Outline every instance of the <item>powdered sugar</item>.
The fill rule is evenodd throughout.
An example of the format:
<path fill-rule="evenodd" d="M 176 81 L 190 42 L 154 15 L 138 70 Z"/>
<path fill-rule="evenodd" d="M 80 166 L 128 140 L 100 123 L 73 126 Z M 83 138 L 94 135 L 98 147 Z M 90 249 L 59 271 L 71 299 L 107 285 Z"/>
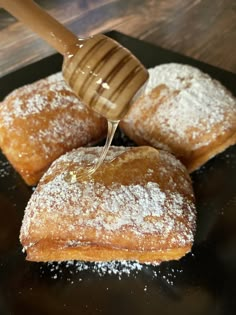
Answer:
<path fill-rule="evenodd" d="M 11 166 L 10 165 L 8 162 L 9 161 L 0 160 L 0 178 L 4 178 L 10 175 Z"/>
<path fill-rule="evenodd" d="M 95 183 L 77 184 L 73 188 L 70 183 L 64 183 L 63 177 L 66 174 L 62 173 L 54 180 L 38 193 L 37 199 L 41 201 L 46 193 L 48 198 L 44 202 L 44 206 L 48 212 L 52 213 L 56 222 L 60 222 L 62 203 L 66 210 L 66 214 L 75 217 L 75 225 L 79 224 L 96 228 L 97 231 L 105 229 L 107 231 L 113 231 L 130 225 L 136 233 L 145 233 L 145 231 L 162 233 L 163 228 L 162 224 L 154 224 L 145 219 L 149 216 L 154 216 L 159 219 L 162 214 L 166 197 L 156 183 L 149 183 L 144 186 L 139 185 L 123 186 L 113 185 L 107 190 L 104 186 Z M 34 223 L 41 225 L 42 219 L 37 218 Z M 172 201 L 176 198 L 171 195 Z M 94 217 L 91 215 L 96 212 Z"/>
<path fill-rule="evenodd" d="M 79 103 L 77 99 L 72 93 L 68 95 L 64 94 L 62 99 L 61 91 L 65 90 L 70 91 L 63 79 L 62 74 L 59 72 L 37 82 L 32 84 L 26 85 L 20 88 L 13 91 L 6 99 L 6 100 L 10 97 L 13 99 L 11 103 L 10 110 L 7 116 L 7 112 L 3 117 L 3 121 L 9 124 L 17 117 L 25 119 L 30 115 L 38 114 L 45 110 L 49 111 L 54 110 L 59 107 L 68 106 L 68 102 L 73 106 Z M 47 94 L 48 89 L 53 92 L 54 96 L 49 103 L 49 98 Z M 42 89 L 49 84 L 51 85 L 46 89 L 45 93 L 42 93 Z M 24 95 L 30 95 L 30 97 L 28 96 L 26 100 Z"/>
<path fill-rule="evenodd" d="M 68 281 L 72 284 L 76 281 L 83 281 L 84 272 L 88 271 L 97 274 L 101 277 L 107 275 L 116 276 L 120 279 L 124 276 L 132 276 L 130 275 L 136 276 L 140 272 L 147 268 L 150 265 L 142 264 L 136 261 L 127 261 L 123 260 L 121 261 L 99 262 L 90 263 L 79 261 L 55 262 L 50 262 L 43 266 L 40 267 L 42 277 L 44 273 L 44 266 L 51 272 L 51 277 L 54 279 L 60 279 L 66 277 Z M 79 279 L 75 279 L 75 275 L 79 275 Z M 156 277 L 155 272 L 153 272 L 153 277 Z"/>
<path fill-rule="evenodd" d="M 162 127 L 162 133 L 167 136 L 171 134 L 180 141 L 185 140 L 190 129 L 192 129 L 190 138 L 195 140 L 201 135 L 209 135 L 206 140 L 197 142 L 193 145 L 193 149 L 209 144 L 213 139 L 226 130 L 232 125 L 230 120 L 225 119 L 225 113 L 230 113 L 234 112 L 236 118 L 236 101 L 224 87 L 218 82 L 211 79 L 208 75 L 203 73 L 199 70 L 190 66 L 178 64 L 168 64 L 155 67 L 149 70 L 150 80 L 147 85 L 146 93 L 159 84 L 166 84 L 170 90 L 176 91 L 180 91 L 171 101 L 163 102 L 157 110 L 154 119 L 157 117 L 159 123 Z M 212 129 L 216 124 L 218 128 L 217 133 L 212 132 Z"/>
<path fill-rule="evenodd" d="M 99 262 L 68 261 L 64 262 L 50 262 L 40 265 L 40 276 L 43 277 L 46 270 L 46 274 L 50 273 L 51 278 L 55 280 L 59 280 L 63 279 L 72 284 L 82 282 L 87 280 L 88 274 L 89 274 L 91 278 L 91 274 L 97 275 L 100 277 L 105 277 L 109 276 L 116 277 L 120 280 L 125 277 L 129 277 L 136 278 L 143 274 L 148 274 L 149 279 L 160 279 L 162 284 L 174 285 L 175 279 L 179 277 L 184 271 L 183 269 L 177 267 L 170 264 L 164 266 L 159 264 L 141 264 L 137 261 L 131 261 L 119 260 L 121 261 Z M 144 287 L 144 291 L 148 291 L 148 283 Z M 192 253 L 189 255 L 194 256 L 194 254 Z M 109 290 L 109 287 L 106 288 Z"/>

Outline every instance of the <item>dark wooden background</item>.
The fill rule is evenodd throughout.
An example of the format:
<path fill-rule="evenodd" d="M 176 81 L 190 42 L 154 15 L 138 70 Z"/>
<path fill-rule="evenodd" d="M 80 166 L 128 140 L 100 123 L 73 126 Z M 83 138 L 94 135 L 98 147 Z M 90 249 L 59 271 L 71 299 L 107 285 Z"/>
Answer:
<path fill-rule="evenodd" d="M 126 34 L 184 54 L 230 71 L 236 72 L 236 0 L 119 0 L 38 0 L 37 2 L 46 10 L 75 33 L 79 35 L 85 36 L 109 30 L 117 30 Z M 0 77 L 21 67 L 49 55 L 54 52 L 51 48 L 28 29 L 2 9 L 0 9 Z"/>

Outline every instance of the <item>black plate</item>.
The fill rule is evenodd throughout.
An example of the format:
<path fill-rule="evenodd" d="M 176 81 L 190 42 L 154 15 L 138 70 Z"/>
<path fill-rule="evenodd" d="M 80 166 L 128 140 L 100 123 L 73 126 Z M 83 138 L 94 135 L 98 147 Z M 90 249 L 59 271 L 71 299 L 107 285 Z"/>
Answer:
<path fill-rule="evenodd" d="M 80 271 L 79 263 L 64 264 L 58 265 L 27 262 L 18 239 L 19 231 L 25 206 L 33 190 L 27 187 L 7 162 L 4 157 L 0 155 L 0 315 L 29 314 L 35 315 L 54 314 L 154 314 L 202 314 L 236 314 L 236 167 L 236 145 L 217 156 L 192 175 L 193 182 L 197 203 L 197 231 L 192 252 L 180 260 L 163 263 L 159 266 L 144 266 L 141 271 L 135 270 L 121 274 L 104 273 L 102 269 L 94 271 L 94 264 L 88 264 L 88 269 Z M 167 62 L 179 62 L 194 65 L 218 79 L 233 92 L 236 85 L 236 78 L 234 74 L 123 35 L 112 31 L 109 35 L 131 50 L 148 67 Z M 0 79 L 0 100 L 13 89 L 24 84 L 28 83 L 60 70 L 62 59 L 59 55 L 54 55 L 10 74 Z M 116 138 L 116 144 L 126 144 L 130 142 L 118 134 Z M 121 270 L 125 271 L 124 266 L 120 266 Z"/>

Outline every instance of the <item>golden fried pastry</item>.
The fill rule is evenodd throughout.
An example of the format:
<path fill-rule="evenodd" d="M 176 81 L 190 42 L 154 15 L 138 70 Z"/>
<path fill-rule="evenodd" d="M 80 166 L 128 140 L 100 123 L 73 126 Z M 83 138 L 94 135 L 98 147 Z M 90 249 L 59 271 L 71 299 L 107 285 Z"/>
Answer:
<path fill-rule="evenodd" d="M 142 146 L 144 147 L 111 147 L 105 161 L 91 177 L 83 177 L 73 184 L 67 181 L 68 173 L 80 174 L 86 166 L 100 156 L 102 147 L 80 148 L 65 154 L 55 161 L 41 179 L 26 208 L 21 230 L 20 239 L 27 254 L 27 259 L 33 261 L 50 261 L 77 260 L 94 261 L 133 260 L 149 263 L 157 263 L 167 260 L 178 259 L 191 250 L 195 228 L 195 209 L 193 192 L 189 175 L 184 166 L 172 155 L 165 151 L 159 151 L 154 148 Z"/>
<path fill-rule="evenodd" d="M 98 141 L 106 135 L 107 128 L 105 119 L 101 117 L 89 108 L 84 106 L 74 95 L 64 82 L 61 73 L 57 73 L 46 78 L 20 88 L 14 91 L 5 98 L 0 107 L 0 147 L 10 162 L 23 178 L 27 184 L 32 185 L 36 184 L 41 176 L 49 166 L 56 158 L 73 148 L 87 145 Z"/>
<path fill-rule="evenodd" d="M 236 99 L 217 81 L 212 79 L 206 74 L 197 69 L 190 66 L 172 63 L 158 66 L 149 70 L 149 79 L 145 93 L 131 108 L 128 114 L 121 123 L 121 127 L 126 134 L 139 145 L 149 145 L 167 150 L 171 152 L 182 161 L 190 172 L 194 171 L 215 155 L 223 151 L 228 147 L 236 143 Z"/>

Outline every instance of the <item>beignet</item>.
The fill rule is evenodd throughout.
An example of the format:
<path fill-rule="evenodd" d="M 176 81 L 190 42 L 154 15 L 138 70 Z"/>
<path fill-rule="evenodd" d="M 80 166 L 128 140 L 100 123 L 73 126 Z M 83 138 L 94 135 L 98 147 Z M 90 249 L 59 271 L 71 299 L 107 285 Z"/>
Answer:
<path fill-rule="evenodd" d="M 167 150 L 180 159 L 190 172 L 194 171 L 215 155 L 223 151 L 228 147 L 236 143 L 236 99 L 217 81 L 210 78 L 210 76 L 191 66 L 171 63 L 173 64 L 165 64 L 149 69 L 149 79 L 144 95 L 136 101 L 120 125 L 126 135 L 140 145 L 149 145 Z"/>
<path fill-rule="evenodd" d="M 159 151 L 153 148 L 145 147 L 111 147 L 106 160 L 90 178 L 86 177 L 73 184 L 66 180 L 68 172 L 75 172 L 79 173 L 91 162 L 101 154 L 101 147 L 80 148 L 65 154 L 55 161 L 41 179 L 26 208 L 21 230 L 20 239 L 27 254 L 27 259 L 33 261 L 49 261 L 78 260 L 93 261 L 134 260 L 147 263 L 157 263 L 167 260 L 178 259 L 190 251 L 193 243 L 196 217 L 193 192 L 190 178 L 184 166 L 176 158 L 166 151 Z"/>
<path fill-rule="evenodd" d="M 57 73 L 46 78 L 20 88 L 15 90 L 7 96 L 1 104 L 0 109 L 0 147 L 9 161 L 25 181 L 28 185 L 34 185 L 53 161 L 62 154 L 74 148 L 87 145 L 98 141 L 105 137 L 107 128 L 106 120 L 81 103 L 66 84 L 65 84 L 61 73 Z"/>

